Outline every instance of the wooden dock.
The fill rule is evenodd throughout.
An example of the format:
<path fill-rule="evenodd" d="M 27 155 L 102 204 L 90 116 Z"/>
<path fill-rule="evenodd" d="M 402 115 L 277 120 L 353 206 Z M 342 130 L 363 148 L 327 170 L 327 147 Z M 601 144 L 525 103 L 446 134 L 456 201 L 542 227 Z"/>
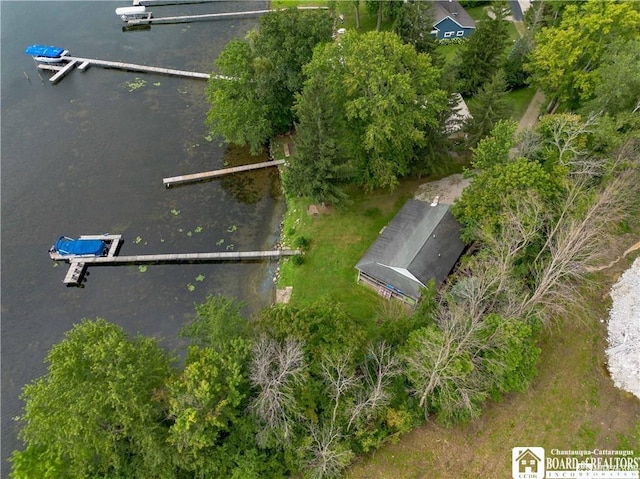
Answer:
<path fill-rule="evenodd" d="M 175 185 L 200 181 L 207 179 L 219 177 L 235 173 L 253 170 L 263 168 L 277 166 L 285 164 L 285 160 L 274 160 L 271 161 L 222 169 L 198 173 L 165 178 L 163 180 L 164 186 L 169 187 Z"/>
<path fill-rule="evenodd" d="M 166 17 L 154 17 L 150 16 L 147 18 L 131 18 L 125 21 L 129 25 L 144 25 L 151 24 L 174 23 L 185 23 L 195 21 L 235 18 L 262 15 L 271 12 L 271 10 L 254 10 L 256 11 L 236 12 L 231 12 L 207 14 L 174 16 Z"/>
<path fill-rule="evenodd" d="M 75 258 L 71 260 L 60 259 L 55 261 L 70 261 L 70 266 L 63 280 L 63 283 L 69 285 L 78 285 L 82 280 L 86 271 L 86 261 L 92 258 Z M 119 248 L 122 242 L 122 235 L 110 235 L 86 235 L 80 236 L 80 239 L 95 240 L 99 240 L 107 242 L 109 245 L 109 249 L 105 258 L 110 259 L 116 257 Z"/>
<path fill-rule="evenodd" d="M 161 6 L 182 5 L 186 5 L 208 3 L 218 3 L 224 1 L 232 1 L 230 0 L 133 0 L 132 5 L 135 6 Z"/>
<path fill-rule="evenodd" d="M 197 72 L 150 66 L 130 63 L 68 56 L 65 56 L 61 58 L 66 64 L 57 65 L 43 64 L 38 64 L 38 69 L 53 70 L 57 72 L 48 80 L 55 84 L 77 65 L 79 70 L 83 71 L 90 66 L 95 66 L 110 69 L 118 69 L 128 71 L 163 74 L 166 75 L 208 80 L 212 75 L 208 73 Z M 215 78 L 233 80 L 232 78 L 221 75 L 214 75 Z"/>
<path fill-rule="evenodd" d="M 174 263 L 232 261 L 245 261 L 269 259 L 275 259 L 286 256 L 293 256 L 301 254 L 299 250 L 275 250 L 238 252 L 234 251 L 201 253 L 187 253 L 144 255 L 114 256 L 108 256 L 85 258 L 78 259 L 77 262 L 87 265 L 94 264 L 134 264 L 157 263 Z M 71 263 L 75 262 L 72 258 Z"/>
<path fill-rule="evenodd" d="M 234 262 L 271 260 L 289 256 L 294 256 L 302 253 L 298 250 L 291 250 L 287 249 L 259 251 L 237 252 L 233 251 L 227 252 L 189 253 L 117 256 L 117 252 L 121 242 L 121 236 L 117 235 L 110 236 L 97 235 L 93 236 L 80 236 L 84 239 L 96 239 L 105 240 L 115 238 L 111 242 L 107 256 L 63 259 L 57 261 L 69 261 L 69 268 L 62 282 L 69 286 L 78 286 L 81 282 L 89 265 L 154 264 L 176 264 L 194 262 Z"/>
<path fill-rule="evenodd" d="M 153 17 L 150 11 L 148 18 L 130 18 L 125 21 L 128 25 L 144 25 L 168 23 L 179 23 L 196 21 L 222 19 L 244 17 L 261 15 L 276 11 L 276 9 L 266 10 L 243 11 L 206 14 L 161 17 Z M 326 9 L 329 7 L 304 6 L 300 6 L 296 9 L 303 10 L 313 10 Z"/>

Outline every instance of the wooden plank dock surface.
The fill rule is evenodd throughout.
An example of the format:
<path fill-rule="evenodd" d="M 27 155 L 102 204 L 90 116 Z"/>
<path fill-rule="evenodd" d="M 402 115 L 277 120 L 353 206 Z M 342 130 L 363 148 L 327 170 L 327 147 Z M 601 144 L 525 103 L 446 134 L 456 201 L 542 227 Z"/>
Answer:
<path fill-rule="evenodd" d="M 109 256 L 82 258 L 75 260 L 71 259 L 71 266 L 75 263 L 82 263 L 86 265 L 95 264 L 115 264 L 138 263 L 175 263 L 195 261 L 236 261 L 249 260 L 272 259 L 287 256 L 292 256 L 301 254 L 299 250 L 292 250 L 285 249 L 281 250 L 254 251 L 242 252 L 187 253 L 147 255 Z"/>
<path fill-rule="evenodd" d="M 58 81 L 74 68 L 77 62 L 77 60 L 73 59 L 71 59 L 68 63 L 50 78 L 49 80 L 51 83 L 55 83 Z"/>
<path fill-rule="evenodd" d="M 165 17 L 137 18 L 130 18 L 125 22 L 129 25 L 162 24 L 160 23 L 178 23 L 204 20 L 208 20 L 240 17 L 262 15 L 270 12 L 272 10 L 254 10 L 256 11 L 215 13 L 209 14 L 187 15 Z"/>
<path fill-rule="evenodd" d="M 64 69 L 65 73 L 71 68 L 70 64 L 80 63 L 83 70 L 88 66 L 96 66 L 104 68 L 111 68 L 132 71 L 156 73 L 189 78 L 208 79 L 212 76 L 207 73 L 196 72 L 165 68 L 130 63 L 77 57 L 65 56 L 64 59 L 69 62 Z M 58 80 L 57 75 L 61 74 L 62 70 L 49 79 L 53 84 Z M 227 79 L 223 76 L 215 76 L 218 78 Z"/>
<path fill-rule="evenodd" d="M 230 174 L 258 169 L 268 167 L 278 166 L 286 163 L 285 160 L 273 160 L 271 161 L 233 167 L 223 169 L 204 172 L 165 178 L 164 177 L 163 182 L 166 187 L 213 178 L 224 176 Z"/>

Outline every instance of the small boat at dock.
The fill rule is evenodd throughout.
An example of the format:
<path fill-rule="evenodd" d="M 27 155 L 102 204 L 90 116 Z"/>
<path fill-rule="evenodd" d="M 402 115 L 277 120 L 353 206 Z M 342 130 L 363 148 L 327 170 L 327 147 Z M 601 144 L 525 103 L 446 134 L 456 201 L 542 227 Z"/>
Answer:
<path fill-rule="evenodd" d="M 49 254 L 52 260 L 58 261 L 61 260 L 68 260 L 74 258 L 85 258 L 106 256 L 109 251 L 109 247 L 110 237 L 105 235 L 103 239 L 97 235 L 91 236 L 82 236 L 77 239 L 70 238 L 62 235 L 49 250 Z"/>
<path fill-rule="evenodd" d="M 29 46 L 25 49 L 25 53 L 32 56 L 36 62 L 43 63 L 57 63 L 63 61 L 63 57 L 69 54 L 69 51 L 60 47 L 43 45 L 39 44 L 36 44 Z"/>

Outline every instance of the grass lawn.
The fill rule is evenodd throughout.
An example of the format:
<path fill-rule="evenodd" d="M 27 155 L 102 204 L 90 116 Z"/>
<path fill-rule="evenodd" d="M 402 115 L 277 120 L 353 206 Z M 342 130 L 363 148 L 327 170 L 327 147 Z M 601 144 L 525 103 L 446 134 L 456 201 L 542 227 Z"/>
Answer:
<path fill-rule="evenodd" d="M 289 246 L 295 246 L 296 238 L 301 236 L 310 241 L 303 264 L 297 266 L 292 259 L 282 260 L 278 287 L 293 286 L 292 304 L 308 304 L 325 295 L 344 305 L 347 312 L 356 319 L 373 319 L 383 306 L 383 300 L 371 289 L 356 283 L 357 275 L 355 265 L 377 237 L 380 231 L 393 217 L 408 198 L 412 197 L 417 186 L 430 180 L 425 177 L 421 180 L 404 181 L 394 193 L 380 192 L 365 194 L 355 189 L 349 192 L 354 203 L 343 209 L 330 208 L 327 213 L 316 216 L 309 216 L 306 209 L 311 203 L 306 197 L 288 200 L 288 210 L 283 228 L 285 243 Z"/>
<path fill-rule="evenodd" d="M 507 99 L 510 104 L 511 118 L 515 121 L 519 121 L 524 114 L 536 91 L 534 87 L 525 87 L 513 90 L 507 93 Z"/>
<path fill-rule="evenodd" d="M 551 449 L 631 449 L 640 457 L 640 401 L 631 395 L 615 388 L 606 371 L 606 324 L 600 321 L 607 316 L 608 287 L 633 260 L 631 258 L 598 280 L 601 286 L 590 294 L 589 314 L 576 313 L 546 331 L 541 345 L 542 355 L 538 366 L 539 374 L 527 392 L 509 395 L 500 403 L 490 402 L 481 417 L 465 425 L 446 428 L 431 421 L 404 436 L 396 444 L 390 444 L 363 458 L 353 465 L 346 477 L 350 479 L 392 478 L 396 479 L 503 478 L 511 477 L 511 448 L 518 446 L 543 446 L 548 456 Z"/>

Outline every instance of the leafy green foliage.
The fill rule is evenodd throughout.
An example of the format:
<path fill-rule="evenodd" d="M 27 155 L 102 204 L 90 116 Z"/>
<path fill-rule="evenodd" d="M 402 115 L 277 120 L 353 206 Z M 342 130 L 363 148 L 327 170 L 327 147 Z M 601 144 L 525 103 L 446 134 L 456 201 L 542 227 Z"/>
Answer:
<path fill-rule="evenodd" d="M 640 99 L 640 40 L 636 39 L 631 41 L 619 40 L 610 44 L 604 53 L 600 66 L 594 71 L 595 81 L 593 98 L 585 104 L 585 109 L 590 112 L 599 112 L 604 111 L 611 115 L 640 111 L 639 105 Z"/>
<path fill-rule="evenodd" d="M 254 55 L 248 43 L 233 39 L 225 48 L 216 62 L 220 74 L 232 79 L 211 77 L 207 87 L 207 97 L 211 107 L 207 116 L 207 123 L 213 134 L 223 136 L 226 142 L 249 146 L 252 153 L 257 154 L 266 142 L 274 133 L 274 129 L 269 120 L 269 113 L 271 105 L 261 97 L 255 87 L 256 69 L 254 65 Z"/>
<path fill-rule="evenodd" d="M 365 6 L 368 13 L 377 16 L 376 30 L 380 32 L 383 18 L 390 20 L 393 20 L 398 14 L 401 8 L 402 3 L 394 0 L 365 0 Z"/>
<path fill-rule="evenodd" d="M 484 386 L 492 398 L 498 399 L 505 393 L 516 391 L 522 392 L 526 389 L 536 373 L 536 364 L 542 351 L 536 345 L 540 328 L 538 323 L 529 324 L 519 319 L 505 318 L 493 313 L 484 317 L 482 335 L 485 340 L 495 346 L 483 353 L 482 358 L 486 378 Z"/>
<path fill-rule="evenodd" d="M 572 108 L 593 97 L 598 80 L 598 75 L 595 71 L 601 63 L 608 46 L 615 42 L 632 40 L 640 26 L 640 8 L 634 2 L 608 2 L 599 0 L 566 7 L 559 28 L 544 27 L 534 36 L 537 46 L 530 56 L 531 60 L 525 67 L 531 74 L 533 84 L 541 89 L 550 97 L 556 97 L 561 102 L 567 102 Z"/>
<path fill-rule="evenodd" d="M 324 351 L 336 348 L 340 349 L 348 345 L 351 349 L 356 350 L 363 346 L 366 338 L 365 333 L 361 327 L 345 314 L 341 306 L 324 298 L 313 304 L 302 307 L 297 307 L 289 305 L 276 305 L 264 310 L 259 321 L 259 330 L 280 341 L 290 338 L 306 343 L 308 350 L 319 358 Z"/>
<path fill-rule="evenodd" d="M 139 337 L 130 340 L 120 327 L 99 319 L 94 321 L 84 321 L 69 332 L 64 340 L 53 347 L 47 357 L 49 365 L 47 374 L 24 388 L 25 409 L 22 418 L 24 425 L 20 435 L 26 445 L 25 451 L 15 452 L 12 458 L 14 467 L 12 473 L 15 478 L 40 477 L 44 478 L 75 477 L 172 477 L 170 461 L 165 460 L 169 452 L 165 443 L 161 424 L 163 413 L 156 399 L 171 371 L 170 367 L 171 359 L 158 346 L 155 340 Z"/>
<path fill-rule="evenodd" d="M 493 136 L 481 140 L 473 155 L 472 164 L 477 171 L 470 186 L 466 188 L 460 198 L 455 202 L 452 210 L 454 214 L 463 225 L 462 236 L 465 241 L 470 242 L 478 238 L 479 231 L 485 227 L 490 232 L 500 227 L 503 210 L 509 205 L 516 204 L 520 198 L 534 195 L 543 201 L 553 201 L 558 192 L 559 185 L 563 178 L 556 174 L 560 171 L 554 169 L 552 164 L 548 170 L 541 163 L 522 157 L 513 159 L 509 159 L 509 151 L 513 144 L 516 124 L 512 122 L 498 122 L 493 131 Z"/>
<path fill-rule="evenodd" d="M 293 126 L 294 115 L 291 109 L 295 95 L 302 87 L 302 66 L 311 59 L 313 48 L 320 42 L 331 41 L 332 21 L 326 13 L 321 11 L 306 11 L 295 9 L 287 9 L 261 16 L 259 30 L 250 34 L 248 41 L 232 40 L 225 48 L 216 62 L 220 74 L 226 78 L 211 77 L 208 85 L 207 94 L 211 108 L 208 114 L 207 122 L 213 134 L 222 135 L 226 142 L 249 146 L 252 153 L 258 153 L 267 141 L 275 134 L 287 131 Z"/>
<path fill-rule="evenodd" d="M 248 320 L 242 316 L 241 311 L 243 304 L 232 299 L 219 295 L 207 297 L 204 303 L 196 304 L 196 315 L 191 323 L 183 327 L 180 335 L 189 339 L 192 344 L 202 347 L 220 348 L 235 338 L 247 338 L 250 333 L 250 326 Z"/>
<path fill-rule="evenodd" d="M 333 105 L 332 122 L 334 126 L 331 132 L 339 132 L 335 143 L 345 148 L 339 154 L 346 156 L 355 171 L 356 181 L 367 190 L 378 188 L 395 188 L 399 178 L 409 173 L 417 149 L 425 144 L 433 131 L 441 131 L 440 115 L 447 107 L 446 93 L 438 87 L 440 71 L 432 65 L 429 56 L 416 53 L 412 46 L 402 44 L 395 34 L 371 32 L 361 35 L 348 31 L 340 42 L 320 46 L 316 49 L 312 61 L 303 69 L 308 78 L 299 102 L 311 102 L 310 96 L 325 93 L 319 101 Z M 301 118 L 300 129 L 317 128 L 322 125 L 303 123 Z M 327 86 L 322 91 L 316 87 L 321 81 Z M 339 125 L 349 125 L 345 130 Z"/>
<path fill-rule="evenodd" d="M 201 348 L 193 345 L 189 350 L 186 365 L 180 375 L 170 381 L 168 385 L 168 415 L 172 423 L 169 429 L 168 442 L 176 448 L 177 452 L 175 458 L 181 468 L 195 473 L 207 475 L 221 467 L 215 462 L 224 462 L 224 456 L 215 449 L 243 415 L 243 405 L 248 394 L 248 383 L 245 369 L 249 352 L 249 343 L 241 339 L 235 339 L 222 344 L 220 352 L 211 347 Z"/>

